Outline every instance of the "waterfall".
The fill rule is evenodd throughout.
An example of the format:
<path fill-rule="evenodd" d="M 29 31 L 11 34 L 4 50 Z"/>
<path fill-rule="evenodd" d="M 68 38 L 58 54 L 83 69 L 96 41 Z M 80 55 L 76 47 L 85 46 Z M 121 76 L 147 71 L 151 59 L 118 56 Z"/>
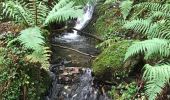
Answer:
<path fill-rule="evenodd" d="M 76 25 L 75 24 L 74 28 L 80 30 L 84 28 L 88 23 L 91 19 L 93 14 L 94 9 L 94 5 L 92 5 L 88 3 L 85 7 L 84 9 L 84 13 L 82 17 L 77 18 Z M 60 38 L 65 39 L 69 39 L 73 40 L 78 38 L 79 36 L 77 33 L 77 31 L 73 30 L 73 33 L 70 33 L 66 34 L 62 37 Z"/>

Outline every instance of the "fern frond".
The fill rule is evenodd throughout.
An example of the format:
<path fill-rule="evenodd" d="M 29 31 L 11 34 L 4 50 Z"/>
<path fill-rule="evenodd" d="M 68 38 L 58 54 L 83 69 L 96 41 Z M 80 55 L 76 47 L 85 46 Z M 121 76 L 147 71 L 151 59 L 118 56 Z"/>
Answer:
<path fill-rule="evenodd" d="M 161 11 L 151 11 L 150 15 L 149 15 L 151 19 L 158 18 L 169 18 L 170 17 L 170 13 L 166 13 Z"/>
<path fill-rule="evenodd" d="M 140 33 L 144 34 L 150 38 L 159 38 L 166 39 L 170 39 L 170 21 L 168 20 L 161 20 L 157 22 L 153 23 L 151 23 L 151 19 L 145 19 L 147 20 L 139 19 L 137 20 L 127 21 L 123 26 L 124 28 L 133 30 L 139 33 Z"/>
<path fill-rule="evenodd" d="M 138 7 L 142 8 L 145 8 L 152 11 L 160 11 L 165 8 L 164 7 L 164 6 L 158 3 L 148 2 L 144 2 L 137 4 L 132 7 L 137 8 L 135 7 L 140 8 Z"/>
<path fill-rule="evenodd" d="M 129 0 L 125 0 L 127 1 L 123 1 L 120 6 L 121 12 L 123 16 L 124 19 L 126 19 L 126 18 L 129 14 L 129 13 L 132 8 L 132 6 L 133 2 Z"/>
<path fill-rule="evenodd" d="M 149 30 L 151 25 L 152 25 L 151 22 L 151 20 L 135 19 L 137 20 L 127 21 L 123 26 L 123 28 L 134 30 L 134 31 L 145 34 L 148 33 Z"/>
<path fill-rule="evenodd" d="M 166 4 L 168 3 L 164 4 L 157 3 L 149 2 L 142 2 L 144 3 L 140 3 L 133 6 L 134 8 L 138 7 L 136 8 L 144 8 L 150 11 L 160 11 L 166 13 L 170 13 L 170 4 Z"/>
<path fill-rule="evenodd" d="M 4 61 L 4 56 L 5 48 L 1 47 L 0 48 L 0 65 L 2 65 Z"/>
<path fill-rule="evenodd" d="M 30 21 L 33 21 L 31 22 L 32 26 L 33 26 L 37 25 L 35 26 L 39 25 L 38 26 L 42 25 L 45 20 L 46 17 L 49 12 L 49 8 L 47 7 L 43 1 L 38 1 L 32 0 L 34 1 L 31 1 L 28 3 L 30 12 L 31 14 Z"/>
<path fill-rule="evenodd" d="M 97 48 L 101 48 L 104 49 L 114 44 L 116 40 L 114 39 L 109 39 L 105 41 L 96 46 Z"/>
<path fill-rule="evenodd" d="M 87 3 L 94 4 L 92 3 L 97 2 L 97 0 L 72 0 L 70 1 L 74 1 L 76 5 L 86 5 Z"/>
<path fill-rule="evenodd" d="M 170 52 L 169 41 L 165 39 L 161 39 L 155 38 L 154 39 L 142 41 L 143 42 L 137 42 L 133 44 L 133 45 L 129 47 L 125 55 L 125 60 L 132 56 L 137 55 L 135 54 L 144 53 L 145 55 L 146 60 L 150 55 L 154 54 L 158 54 L 162 56 L 165 56 L 166 57 L 170 55 Z"/>
<path fill-rule="evenodd" d="M 25 47 L 28 48 L 35 50 L 39 47 L 39 46 L 44 44 L 44 36 L 43 38 L 42 33 L 39 27 L 33 27 L 31 28 L 26 29 L 22 31 L 21 30 L 20 36 L 17 38 L 21 41 L 22 45 L 23 43 Z"/>
<path fill-rule="evenodd" d="M 170 74 L 170 65 L 165 64 L 161 65 L 152 66 L 148 64 L 146 64 L 144 68 L 145 68 L 144 75 L 143 74 L 143 79 L 147 81 L 145 88 L 146 88 L 146 93 L 149 98 L 149 100 L 155 100 L 158 94 L 162 94 L 161 93 L 163 89 L 166 85 L 168 82 L 169 84 Z"/>
<path fill-rule="evenodd" d="M 9 1 L 3 2 L 3 15 L 5 15 L 7 17 L 11 18 L 16 21 L 20 23 L 24 23 L 25 25 L 29 26 L 29 22 L 28 18 L 30 17 L 28 12 L 26 11 L 28 11 L 27 6 L 27 4 L 21 1 L 15 0 L 17 1 L 13 1 L 11 0 Z"/>
<path fill-rule="evenodd" d="M 44 38 L 41 33 L 42 33 L 39 27 L 33 27 L 31 28 L 26 29 L 22 31 L 21 30 L 20 36 L 18 38 L 25 47 L 29 49 L 33 49 L 34 50 L 33 53 L 32 53 L 26 57 L 30 62 L 39 63 L 41 64 L 43 68 L 47 69 L 48 66 L 49 68 L 49 60 L 48 62 L 49 58 L 50 54 L 49 55 L 50 51 L 48 47 L 44 47 L 43 44 L 44 46 Z"/>
<path fill-rule="evenodd" d="M 74 2 L 69 0 L 60 0 L 59 3 L 56 4 L 50 12 L 47 17 L 45 21 L 44 25 L 49 24 L 53 22 L 58 22 L 65 21 L 71 18 L 76 18 L 82 15 L 83 11 L 83 10 L 78 7 L 80 6 L 74 6 Z"/>
<path fill-rule="evenodd" d="M 51 52 L 49 48 L 47 47 L 39 46 L 37 50 L 36 50 L 31 54 L 26 57 L 30 62 L 37 63 L 41 63 L 42 67 L 42 68 L 47 69 L 48 69 L 49 65 L 49 61 L 48 61 L 50 56 L 50 52 Z"/>
<path fill-rule="evenodd" d="M 106 0 L 104 4 L 114 3 L 120 0 Z"/>

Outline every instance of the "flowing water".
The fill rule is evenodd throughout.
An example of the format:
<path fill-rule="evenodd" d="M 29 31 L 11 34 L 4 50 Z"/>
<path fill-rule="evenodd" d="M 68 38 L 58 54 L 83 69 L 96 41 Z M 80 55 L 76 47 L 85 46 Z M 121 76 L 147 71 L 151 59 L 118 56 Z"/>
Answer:
<path fill-rule="evenodd" d="M 90 55 L 96 56 L 98 54 L 98 50 L 95 47 L 96 43 L 94 39 L 90 39 L 86 37 L 78 35 L 76 30 L 71 33 L 62 33 L 64 34 L 53 38 L 53 44 L 61 45 L 59 47 L 57 46 L 52 48 L 54 53 L 52 59 L 53 59 L 52 64 L 50 68 L 52 80 L 52 83 L 46 97 L 45 96 L 45 100 L 110 100 L 102 89 L 98 84 L 94 84 L 94 77 L 92 76 L 91 63 L 90 63 L 92 58 Z M 84 14 L 83 17 L 77 19 L 76 25 L 73 27 L 79 30 L 83 29 L 88 23 L 92 17 L 94 9 L 95 6 L 94 6 L 87 4 L 87 5 L 84 10 Z M 68 74 L 69 72 L 67 68 L 71 68 L 75 70 L 74 71 L 70 70 L 73 72 L 76 72 L 76 74 Z M 65 69 L 67 69 L 67 74 L 63 75 L 65 73 Z M 80 52 L 75 51 L 75 50 L 79 50 Z M 85 54 L 79 53 L 81 52 L 85 53 Z M 67 48 L 62 48 L 64 47 L 62 46 L 67 47 Z M 69 48 L 73 48 L 71 49 L 67 49 Z M 84 55 L 86 54 L 90 54 L 88 55 Z"/>

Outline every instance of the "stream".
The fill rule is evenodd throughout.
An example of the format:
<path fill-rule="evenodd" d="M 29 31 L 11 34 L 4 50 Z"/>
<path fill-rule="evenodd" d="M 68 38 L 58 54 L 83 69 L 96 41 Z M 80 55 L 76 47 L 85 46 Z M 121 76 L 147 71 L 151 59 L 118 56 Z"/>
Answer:
<path fill-rule="evenodd" d="M 94 83 L 94 77 L 92 73 L 91 67 L 91 63 L 92 59 L 95 59 L 91 56 L 96 56 L 101 52 L 95 48 L 96 42 L 96 40 L 94 39 L 83 36 L 78 35 L 77 31 L 72 30 L 74 31 L 69 33 L 65 32 L 62 34 L 53 38 L 52 43 L 58 45 L 52 47 L 53 54 L 52 57 L 52 63 L 50 67 L 50 73 L 52 80 L 52 82 L 47 94 L 45 98 L 45 100 L 110 100 L 105 91 L 100 84 L 98 84 Z M 77 19 L 74 29 L 82 30 L 88 23 L 92 17 L 95 5 L 96 4 L 90 5 L 88 3 L 84 9 L 84 13 L 83 17 Z M 78 52 L 76 51 L 74 50 L 78 50 Z"/>

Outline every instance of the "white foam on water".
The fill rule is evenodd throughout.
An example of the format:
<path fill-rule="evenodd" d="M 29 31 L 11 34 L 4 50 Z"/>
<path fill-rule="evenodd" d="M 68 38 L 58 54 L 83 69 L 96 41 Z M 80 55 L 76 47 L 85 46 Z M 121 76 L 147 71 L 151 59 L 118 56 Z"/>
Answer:
<path fill-rule="evenodd" d="M 76 24 L 74 28 L 78 30 L 80 30 L 84 28 L 92 17 L 94 8 L 94 6 L 89 6 L 91 5 L 87 4 L 84 10 L 84 14 L 83 17 L 79 17 L 76 22 Z M 73 33 L 69 33 L 62 36 L 61 38 L 64 39 L 75 40 L 79 38 L 79 36 L 77 32 L 78 31 L 73 30 Z"/>

